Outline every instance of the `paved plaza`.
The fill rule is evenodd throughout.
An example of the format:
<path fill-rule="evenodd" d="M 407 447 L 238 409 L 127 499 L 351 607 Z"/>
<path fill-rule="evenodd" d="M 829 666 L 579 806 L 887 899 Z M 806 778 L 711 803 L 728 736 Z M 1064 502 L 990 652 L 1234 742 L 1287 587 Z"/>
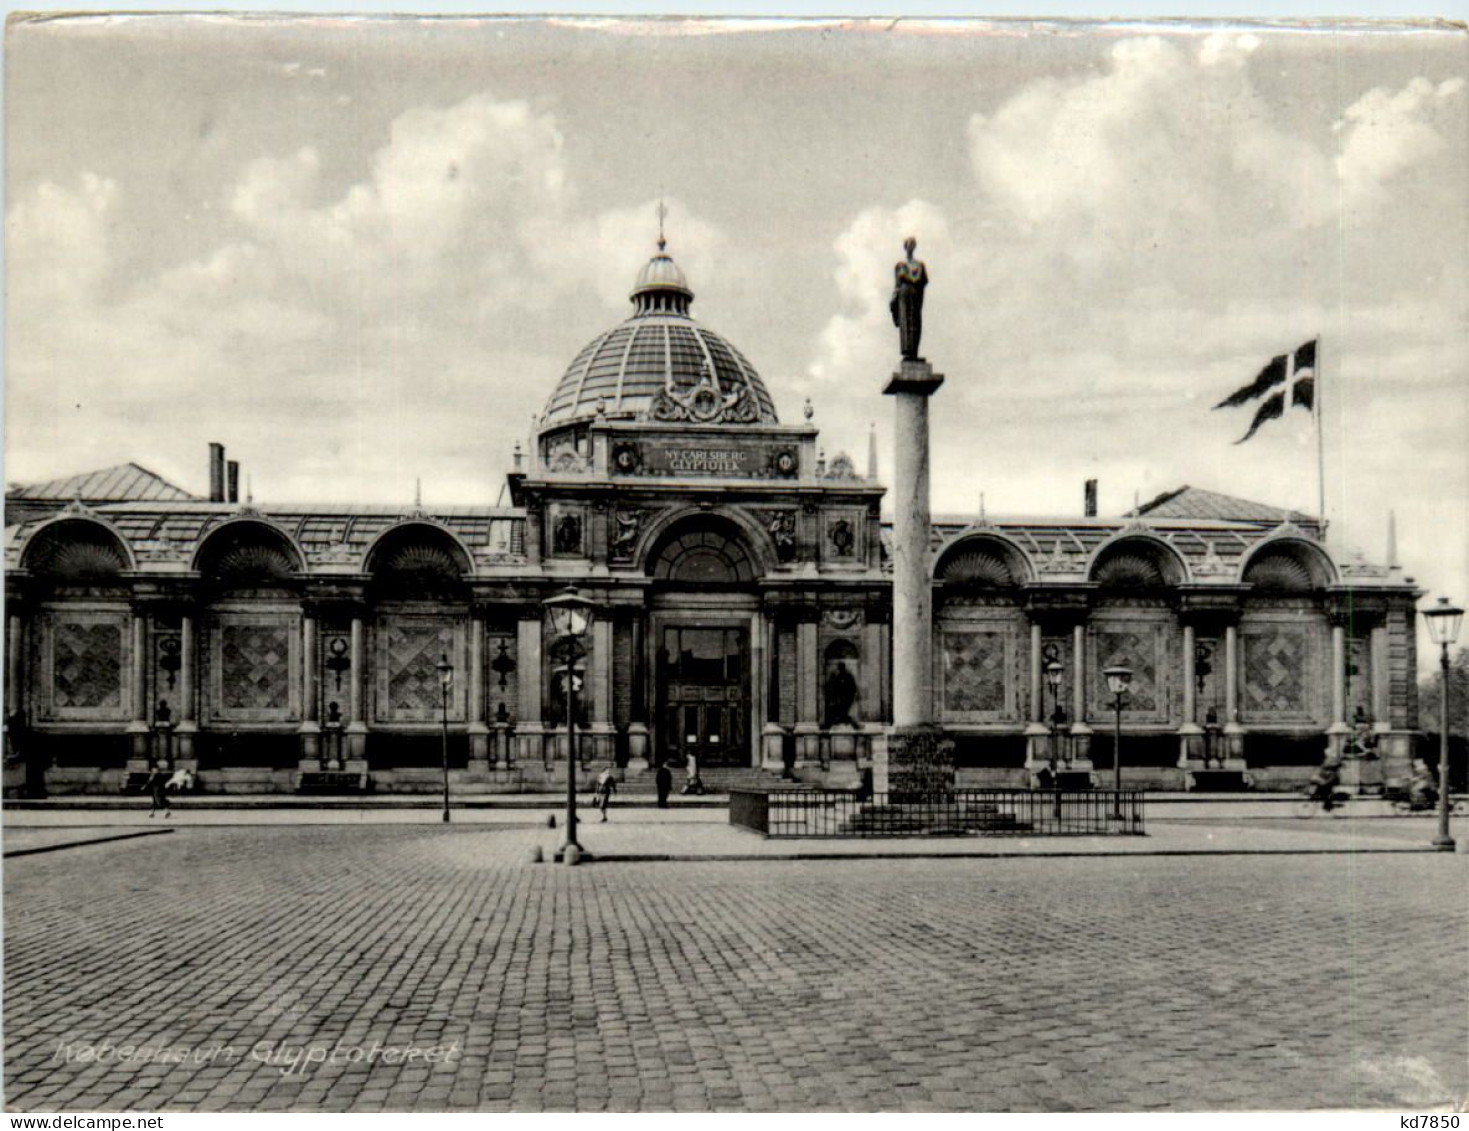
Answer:
<path fill-rule="evenodd" d="M 14 857 L 5 862 L 5 1098 L 12 1110 L 1045 1110 L 1391 1108 L 1446 1106 L 1469 1095 L 1469 873 L 1465 857 L 1413 852 L 1037 858 L 599 861 L 579 869 L 531 862 L 557 835 L 522 814 L 503 823 L 405 823 L 209 825 L 180 813 L 173 832 Z M 625 814 L 587 830 L 587 843 L 712 836 L 723 814 Z M 1352 842 L 1390 846 L 1432 831 L 1424 821 L 1361 821 Z M 1265 822 L 1259 831 L 1343 844 L 1349 825 Z M 1231 835 L 1224 823 L 1193 836 Z"/>

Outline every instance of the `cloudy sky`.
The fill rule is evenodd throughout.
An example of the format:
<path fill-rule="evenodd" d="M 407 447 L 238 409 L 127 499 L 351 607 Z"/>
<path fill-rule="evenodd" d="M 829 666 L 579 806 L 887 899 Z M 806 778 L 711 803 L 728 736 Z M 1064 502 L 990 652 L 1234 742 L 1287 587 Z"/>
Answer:
<path fill-rule="evenodd" d="M 1251 409 L 1210 410 L 1271 357 L 1321 335 L 1329 516 L 1341 541 L 1381 560 L 1388 509 L 1396 509 L 1404 564 L 1429 589 L 1469 598 L 1469 50 L 1465 36 L 1436 31 L 881 23 L 746 24 L 173 17 L 62 19 L 12 27 L 7 43 L 7 481 L 29 482 L 134 459 L 193 491 L 206 489 L 205 443 L 221 440 L 249 473 L 257 500 L 409 502 L 421 476 L 425 503 L 496 502 L 512 449 L 581 345 L 628 313 L 627 290 L 657 238 L 656 201 L 667 197 L 669 246 L 698 293 L 693 313 L 748 354 L 791 423 L 809 396 L 829 454 L 845 448 L 863 462 L 872 421 L 887 469 L 892 406 L 880 393 L 897 351 L 885 304 L 904 235 L 915 234 L 931 275 L 923 353 L 949 378 L 934 404 L 934 509 L 1027 514 L 1078 514 L 1084 478 L 1100 478 L 1104 514 L 1185 483 L 1315 512 L 1316 456 L 1309 416 L 1299 409 L 1239 446 Z"/>

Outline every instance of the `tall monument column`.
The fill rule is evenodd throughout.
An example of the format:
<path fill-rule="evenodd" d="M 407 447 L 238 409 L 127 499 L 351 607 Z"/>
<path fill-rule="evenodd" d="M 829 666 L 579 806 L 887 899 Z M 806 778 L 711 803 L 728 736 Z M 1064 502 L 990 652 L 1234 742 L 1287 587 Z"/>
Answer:
<path fill-rule="evenodd" d="M 930 555 L 929 442 L 928 401 L 945 380 L 918 354 L 923 298 L 928 279 L 925 265 L 913 257 L 916 240 L 905 241 L 906 258 L 896 265 L 891 311 L 900 334 L 902 361 L 883 392 L 895 398 L 895 460 L 892 496 L 894 520 L 893 617 L 893 724 L 885 748 L 874 756 L 874 788 L 894 799 L 952 791 L 954 782 L 951 749 L 939 739 L 933 724 L 932 647 L 932 586 L 929 570 Z"/>

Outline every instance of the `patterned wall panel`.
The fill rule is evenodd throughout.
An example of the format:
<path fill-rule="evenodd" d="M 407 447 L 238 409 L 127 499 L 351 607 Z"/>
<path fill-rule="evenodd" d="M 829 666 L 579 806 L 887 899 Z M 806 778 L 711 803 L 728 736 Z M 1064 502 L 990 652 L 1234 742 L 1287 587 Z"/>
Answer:
<path fill-rule="evenodd" d="M 1161 717 L 1166 713 L 1167 701 L 1162 675 L 1166 627 L 1157 624 L 1141 623 L 1136 625 L 1110 624 L 1096 627 L 1093 632 L 1093 655 L 1089 678 L 1091 687 L 1090 710 L 1095 718 L 1108 718 L 1114 711 L 1114 699 L 1103 673 L 1106 667 L 1121 665 L 1132 669 L 1130 693 L 1123 703 L 1123 717 Z"/>
<path fill-rule="evenodd" d="M 1311 684 L 1312 648 L 1309 634 L 1305 626 L 1280 624 L 1250 626 L 1241 629 L 1242 671 L 1241 709 L 1246 720 L 1263 717 L 1309 717 L 1311 707 L 1308 689 Z"/>
<path fill-rule="evenodd" d="M 451 722 L 464 720 L 465 691 L 468 669 L 465 659 L 465 627 L 462 621 L 424 616 L 383 616 L 376 628 L 375 718 L 388 722 L 438 722 L 441 714 L 441 690 L 437 664 L 445 654 L 456 669 L 448 703 L 448 717 Z"/>
<path fill-rule="evenodd" d="M 1005 711 L 1007 700 L 1007 634 L 1000 630 L 946 629 L 941 633 L 941 702 L 945 718 L 987 716 L 998 717 Z"/>
<path fill-rule="evenodd" d="M 228 711 L 284 709 L 289 705 L 291 674 L 291 642 L 287 625 L 227 624 L 220 627 L 221 705 Z"/>
<path fill-rule="evenodd" d="M 209 627 L 206 684 L 208 688 L 207 718 L 223 722 L 287 722 L 299 717 L 300 704 L 299 673 L 301 666 L 300 620 L 297 613 L 242 613 L 217 611 Z"/>
<path fill-rule="evenodd" d="M 50 674 L 50 703 L 54 718 L 118 717 L 124 710 L 125 621 L 123 616 L 105 619 L 91 617 L 72 619 L 62 614 L 51 623 Z"/>

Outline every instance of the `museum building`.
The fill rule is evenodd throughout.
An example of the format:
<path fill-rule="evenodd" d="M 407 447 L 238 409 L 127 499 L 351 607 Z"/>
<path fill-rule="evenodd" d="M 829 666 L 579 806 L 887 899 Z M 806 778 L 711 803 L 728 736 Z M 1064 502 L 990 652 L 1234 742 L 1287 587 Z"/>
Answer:
<path fill-rule="evenodd" d="M 6 494 L 7 787 L 35 792 L 117 792 L 155 763 L 196 768 L 205 791 L 296 791 L 313 782 L 390 791 L 439 789 L 444 719 L 454 788 L 484 791 L 536 789 L 564 780 L 570 697 L 584 771 L 615 761 L 633 779 L 660 763 L 696 761 L 712 785 L 793 777 L 836 786 L 857 785 L 892 714 L 891 581 L 876 458 L 825 457 L 812 421 L 780 423 L 763 379 L 735 347 L 691 316 L 691 287 L 661 244 L 635 281 L 630 318 L 593 339 L 566 368 L 508 473 L 509 506 L 421 507 L 274 505 L 238 499 L 236 468 L 211 444 L 209 498 L 196 497 L 133 465 Z M 1090 500 L 1078 518 L 937 517 L 932 525 L 933 715 L 953 743 L 960 784 L 1027 786 L 1048 763 L 1083 777 L 1112 766 L 1115 702 L 1102 671 L 1120 663 L 1134 673 L 1120 716 L 1125 783 L 1161 788 L 1297 783 L 1329 756 L 1347 756 L 1348 781 L 1406 777 L 1416 725 L 1415 588 L 1393 559 L 1381 567 L 1328 553 L 1317 519 L 1186 487 L 1113 519 L 1098 517 Z M 556 658 L 544 601 L 572 585 L 596 604 L 590 634 L 570 669 Z"/>

